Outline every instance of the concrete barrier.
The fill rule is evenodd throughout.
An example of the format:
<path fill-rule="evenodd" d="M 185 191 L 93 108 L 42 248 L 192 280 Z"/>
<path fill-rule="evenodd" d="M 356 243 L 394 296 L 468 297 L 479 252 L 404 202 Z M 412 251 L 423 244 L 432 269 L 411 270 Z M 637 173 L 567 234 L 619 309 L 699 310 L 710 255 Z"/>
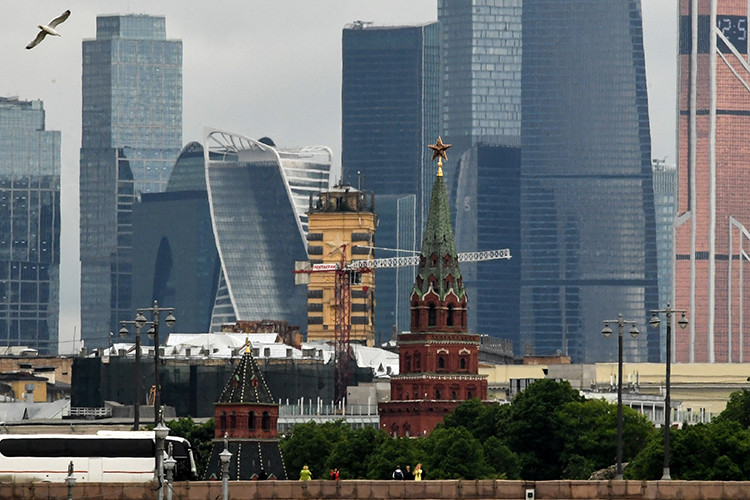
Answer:
<path fill-rule="evenodd" d="M 491 480 L 405 481 L 346 480 L 342 481 L 314 480 L 308 481 L 229 481 L 229 498 L 237 500 L 455 500 L 496 500 L 526 499 L 526 490 L 533 490 L 535 500 L 743 500 L 750 498 L 750 482 L 670 481 L 499 481 Z M 78 483 L 73 490 L 73 499 L 80 500 L 153 500 L 157 496 L 152 483 L 135 484 L 127 483 Z M 67 486 L 61 483 L 6 484 L 0 484 L 0 500 L 38 500 L 63 499 L 67 497 Z M 173 499 L 178 500 L 215 500 L 221 497 L 221 481 L 204 482 L 175 483 Z"/>

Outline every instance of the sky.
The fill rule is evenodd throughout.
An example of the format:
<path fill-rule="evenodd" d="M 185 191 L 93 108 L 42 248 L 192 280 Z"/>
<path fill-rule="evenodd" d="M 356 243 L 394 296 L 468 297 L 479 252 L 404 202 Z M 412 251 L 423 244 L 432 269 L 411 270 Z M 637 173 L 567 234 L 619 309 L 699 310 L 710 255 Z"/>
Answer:
<path fill-rule="evenodd" d="M 167 38 L 183 41 L 183 143 L 201 140 L 204 127 L 213 127 L 252 137 L 270 136 L 279 146 L 330 146 L 334 153 L 334 170 L 340 167 L 341 139 L 341 32 L 344 26 L 358 19 L 380 25 L 404 25 L 436 21 L 438 0 L 212 0 L 5 0 L 0 25 L 0 49 L 3 63 L 0 72 L 0 96 L 43 101 L 46 112 L 46 129 L 62 131 L 61 209 L 62 213 L 60 314 L 60 353 L 72 353 L 81 345 L 77 340 L 80 330 L 80 289 L 78 183 L 79 153 L 81 137 L 81 40 L 95 38 L 97 14 L 142 14 L 166 16 Z M 642 0 L 653 158 L 676 164 L 677 0 Z M 46 24 L 67 9 L 72 10 L 69 19 L 57 28 L 62 37 L 48 37 L 32 51 L 24 48 L 38 34 L 37 24 Z"/>

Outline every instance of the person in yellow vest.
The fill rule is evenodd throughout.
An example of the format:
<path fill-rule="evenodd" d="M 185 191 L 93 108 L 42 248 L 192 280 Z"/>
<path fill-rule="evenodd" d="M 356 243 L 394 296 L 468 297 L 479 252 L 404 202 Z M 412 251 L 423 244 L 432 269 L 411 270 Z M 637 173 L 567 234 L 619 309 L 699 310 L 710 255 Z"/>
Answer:
<path fill-rule="evenodd" d="M 422 479 L 422 472 L 421 463 L 418 463 L 415 468 L 413 472 L 414 480 L 417 481 L 421 481 Z"/>
<path fill-rule="evenodd" d="M 312 479 L 312 474 L 307 465 L 304 465 L 303 468 L 300 473 L 300 481 L 307 481 Z"/>

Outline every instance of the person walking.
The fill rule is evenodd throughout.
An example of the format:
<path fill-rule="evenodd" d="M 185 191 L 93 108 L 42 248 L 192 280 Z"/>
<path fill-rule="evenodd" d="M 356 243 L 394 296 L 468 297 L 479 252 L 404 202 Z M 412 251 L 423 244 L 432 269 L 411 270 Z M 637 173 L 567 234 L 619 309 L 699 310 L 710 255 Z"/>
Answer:
<path fill-rule="evenodd" d="M 421 463 L 418 463 L 415 468 L 413 474 L 415 482 L 416 481 L 421 481 L 423 472 L 421 467 Z"/>
<path fill-rule="evenodd" d="M 300 481 L 307 481 L 312 479 L 312 474 L 307 465 L 304 465 L 300 473 Z"/>
<path fill-rule="evenodd" d="M 409 465 L 407 465 L 404 474 L 404 480 L 414 480 L 414 476 L 411 471 L 411 469 Z"/>
<path fill-rule="evenodd" d="M 399 465 L 398 464 L 395 470 L 392 475 L 393 479 L 396 480 L 402 480 L 404 479 L 404 475 Z"/>

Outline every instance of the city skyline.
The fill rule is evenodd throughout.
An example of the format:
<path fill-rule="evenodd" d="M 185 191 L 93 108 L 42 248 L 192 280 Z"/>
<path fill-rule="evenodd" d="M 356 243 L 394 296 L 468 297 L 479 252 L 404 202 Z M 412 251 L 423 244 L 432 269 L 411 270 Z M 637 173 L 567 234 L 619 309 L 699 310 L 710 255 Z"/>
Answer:
<path fill-rule="evenodd" d="M 9 5 L 2 40 L 11 70 L 0 76 L 0 95 L 17 95 L 22 99 L 44 99 L 49 129 L 62 130 L 63 160 L 63 253 L 61 301 L 61 352 L 71 352 L 73 329 L 80 331 L 78 307 L 78 199 L 77 178 L 80 137 L 81 39 L 94 38 L 95 16 L 113 12 L 166 16 L 169 37 L 184 40 L 184 94 L 183 143 L 200 139 L 203 126 L 215 126 L 254 137 L 270 136 L 282 144 L 321 144 L 333 148 L 335 168 L 339 168 L 340 134 L 341 28 L 358 19 L 381 25 L 418 24 L 437 20 L 437 1 L 402 2 L 388 1 L 355 2 L 335 1 L 312 5 L 287 2 L 279 5 L 233 2 L 195 17 L 184 5 L 153 4 L 142 1 L 89 3 L 80 0 L 69 2 L 72 13 L 63 36 L 46 42 L 27 54 L 24 48 L 29 34 L 50 7 L 42 1 Z M 654 156 L 674 163 L 674 90 L 676 79 L 676 1 L 643 0 L 644 23 L 649 90 L 661 92 L 648 100 L 661 110 L 650 114 L 662 125 L 652 125 Z M 650 55 L 649 45 L 661 48 Z M 217 77 L 228 84 L 217 87 Z M 226 16 L 227 10 L 239 13 L 235 16 Z"/>

